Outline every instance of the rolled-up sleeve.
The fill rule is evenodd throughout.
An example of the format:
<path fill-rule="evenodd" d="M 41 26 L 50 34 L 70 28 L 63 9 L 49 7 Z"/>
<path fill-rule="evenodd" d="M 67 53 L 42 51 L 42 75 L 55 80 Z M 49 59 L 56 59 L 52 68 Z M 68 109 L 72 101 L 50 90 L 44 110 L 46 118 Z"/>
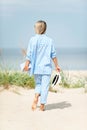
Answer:
<path fill-rule="evenodd" d="M 51 58 L 55 58 L 56 56 L 56 51 L 52 40 L 51 49 Z"/>

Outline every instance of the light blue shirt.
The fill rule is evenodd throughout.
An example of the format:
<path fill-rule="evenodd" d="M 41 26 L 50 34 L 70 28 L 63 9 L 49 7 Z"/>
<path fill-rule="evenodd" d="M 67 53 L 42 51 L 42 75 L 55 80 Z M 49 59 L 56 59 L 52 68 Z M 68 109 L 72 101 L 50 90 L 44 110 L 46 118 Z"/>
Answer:
<path fill-rule="evenodd" d="M 56 55 L 56 54 L 53 42 L 53 40 L 45 35 L 46 34 L 43 34 L 39 35 L 41 34 L 36 34 L 35 36 L 30 39 L 27 51 L 27 54 L 26 59 L 30 61 L 31 65 L 31 69 L 30 72 L 31 76 L 33 74 L 51 74 L 52 68 L 52 61 L 51 59 L 57 56 Z"/>

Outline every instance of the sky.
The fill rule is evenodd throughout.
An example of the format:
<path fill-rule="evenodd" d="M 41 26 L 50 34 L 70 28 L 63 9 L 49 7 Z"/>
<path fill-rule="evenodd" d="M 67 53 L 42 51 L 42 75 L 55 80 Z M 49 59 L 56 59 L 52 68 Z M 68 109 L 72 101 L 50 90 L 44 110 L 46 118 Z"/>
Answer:
<path fill-rule="evenodd" d="M 28 43 L 30 38 L 35 35 L 34 30 L 34 26 L 35 22 L 39 20 L 43 20 L 47 22 L 47 30 L 46 35 L 54 39 L 55 45 L 56 46 L 62 48 L 87 48 L 87 2 L 86 0 L 42 0 L 44 1 L 38 0 L 0 0 L 0 48 L 14 48 L 27 47 Z"/>

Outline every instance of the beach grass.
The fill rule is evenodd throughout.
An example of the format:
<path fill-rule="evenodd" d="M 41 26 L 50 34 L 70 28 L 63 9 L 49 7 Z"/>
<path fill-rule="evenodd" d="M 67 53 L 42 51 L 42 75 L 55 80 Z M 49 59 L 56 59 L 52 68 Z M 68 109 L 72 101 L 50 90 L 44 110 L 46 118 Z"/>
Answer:
<path fill-rule="evenodd" d="M 61 81 L 60 85 L 63 87 L 68 88 L 76 88 L 85 87 L 86 79 L 86 77 L 85 76 L 81 77 L 81 76 L 74 76 L 73 74 L 73 76 L 69 74 L 68 70 L 66 74 L 64 71 L 62 71 L 60 72 L 61 76 Z M 79 75 L 79 73 L 77 74 Z"/>
<path fill-rule="evenodd" d="M 32 76 L 28 76 L 30 75 L 26 72 L 17 71 L 3 70 L 3 72 L 0 68 L 0 86 L 4 86 L 4 88 L 9 89 L 9 86 L 15 85 L 16 86 L 20 86 L 25 88 L 29 88 L 30 89 L 35 88 L 35 84 L 34 77 Z M 85 85 L 87 81 L 87 77 L 82 78 L 78 77 L 71 76 L 67 70 L 67 73 L 66 73 L 63 71 L 60 72 L 61 78 L 61 82 L 59 83 L 60 87 L 69 88 L 77 88 L 84 87 L 85 89 Z M 49 90 L 52 91 L 51 87 Z"/>
<path fill-rule="evenodd" d="M 31 78 L 27 73 L 25 73 L 17 71 L 0 71 L 0 86 L 4 86 L 5 88 L 9 88 L 9 86 L 13 85 L 25 87 L 30 88 L 34 88 L 35 87 L 35 83 L 33 75 Z"/>

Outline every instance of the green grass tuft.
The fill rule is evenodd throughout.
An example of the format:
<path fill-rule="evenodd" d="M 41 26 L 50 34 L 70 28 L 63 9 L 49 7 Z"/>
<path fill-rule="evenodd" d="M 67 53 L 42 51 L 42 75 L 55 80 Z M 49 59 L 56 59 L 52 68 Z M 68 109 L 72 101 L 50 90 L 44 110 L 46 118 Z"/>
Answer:
<path fill-rule="evenodd" d="M 70 73 L 66 74 L 62 71 L 60 72 L 61 76 L 61 81 L 60 85 L 63 87 L 68 88 L 78 88 L 86 86 L 85 85 L 86 80 L 85 79 L 77 78 L 77 76 L 74 80 L 72 76 L 71 78 L 69 74 Z"/>
<path fill-rule="evenodd" d="M 13 85 L 25 87 L 30 88 L 34 88 L 35 86 L 35 84 L 34 77 L 30 77 L 29 74 L 20 72 L 16 72 L 4 71 L 0 71 L 0 85 L 2 85 L 8 88 L 8 86 Z"/>

